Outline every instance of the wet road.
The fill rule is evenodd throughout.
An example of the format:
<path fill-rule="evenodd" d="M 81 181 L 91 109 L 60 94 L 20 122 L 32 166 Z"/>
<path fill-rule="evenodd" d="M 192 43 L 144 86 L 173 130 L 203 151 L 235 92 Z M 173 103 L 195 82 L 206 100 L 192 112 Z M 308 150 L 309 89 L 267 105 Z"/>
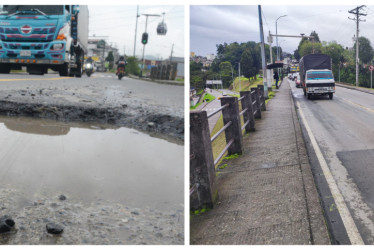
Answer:
<path fill-rule="evenodd" d="M 164 113 L 168 112 L 172 112 L 179 116 L 183 116 L 184 100 L 184 87 L 156 83 L 138 80 L 125 77 L 121 80 L 115 77 L 115 73 L 94 73 L 90 78 L 83 74 L 82 78 L 61 77 L 57 74 L 53 73 L 45 74 L 44 76 L 30 75 L 26 73 L 13 73 L 9 74 L 0 74 L 0 98 L 4 98 L 9 95 L 12 91 L 17 91 L 6 99 L 10 100 L 25 99 L 35 100 L 40 97 L 40 91 L 49 96 L 53 95 L 57 102 L 80 102 L 112 106 L 126 105 L 154 106 L 158 107 L 160 112 Z M 35 96 L 22 95 L 22 91 L 34 92 Z"/>
<path fill-rule="evenodd" d="M 17 224 L 11 233 L 0 235 L 0 244 L 184 244 L 184 150 L 181 141 L 172 138 L 160 139 L 158 133 L 145 134 L 137 130 L 123 127 L 116 124 L 65 122 L 33 118 L 0 116 L 0 205 L 0 215 L 11 215 Z M 74 112 L 74 107 L 102 108 L 110 114 L 116 110 L 124 115 L 124 119 L 132 116 L 135 122 L 144 121 L 146 127 L 157 127 L 157 119 L 153 124 L 147 123 L 146 117 L 161 117 L 168 116 L 177 121 L 183 121 L 184 88 L 180 87 L 136 80 L 125 77 L 120 81 L 111 74 L 96 73 L 92 77 L 72 78 L 60 77 L 56 74 L 49 74 L 42 76 L 33 76 L 23 73 L 17 73 L 6 75 L 0 75 L 0 99 L 3 103 L 7 101 L 25 106 L 27 111 L 32 104 L 41 104 L 50 108 L 57 116 L 60 112 L 54 107 L 69 106 L 69 112 Z M 65 227 L 62 236 L 52 236 L 46 232 L 46 224 L 52 222 Z M 167 119 L 165 129 L 171 128 L 173 124 Z M 60 194 L 67 197 L 63 200 L 59 199 Z M 92 109 L 83 109 L 83 119 L 86 111 Z"/>
<path fill-rule="evenodd" d="M 295 98 L 296 104 L 303 114 L 305 120 L 301 121 L 307 123 L 310 128 L 310 133 L 315 139 L 321 152 L 321 157 L 319 161 L 321 166 L 325 164 L 330 172 L 337 187 L 336 194 L 332 191 L 337 204 L 341 195 L 348 209 L 346 213 L 342 207 L 340 212 L 349 235 L 351 241 L 361 242 L 362 241 L 367 244 L 374 244 L 374 125 L 374 95 L 361 92 L 340 87 L 336 87 L 336 91 L 333 100 L 329 100 L 327 96 L 314 97 L 311 101 L 304 97 L 302 89 L 296 88 L 293 81 L 289 81 L 292 88 L 292 93 Z M 349 223 L 351 215 L 355 223 Z M 359 231 L 355 236 L 355 230 Z"/>
<path fill-rule="evenodd" d="M 103 121 L 140 129 L 147 131 L 151 130 L 155 132 L 172 136 L 183 140 L 184 108 L 184 87 L 138 80 L 125 77 L 121 80 L 117 79 L 113 73 L 94 73 L 90 78 L 83 74 L 82 78 L 60 77 L 56 74 L 50 73 L 43 76 L 30 75 L 26 73 L 13 73 L 9 74 L 0 74 L 0 110 L 2 114 L 8 114 L 7 109 L 12 109 L 12 115 L 28 115 L 47 118 L 53 118 L 64 121 L 95 120 L 89 115 L 96 114 L 100 115 Z M 7 104 L 17 103 L 17 107 L 8 108 Z M 42 111 L 34 105 L 43 105 Z M 152 126 L 146 126 L 149 122 Z"/>
<path fill-rule="evenodd" d="M 167 142 L 132 129 L 107 127 L 95 124 L 63 123 L 40 119 L 0 117 L 0 138 L 1 143 L 0 156 L 1 167 L 0 172 L 0 215 L 11 215 L 16 222 L 17 232 L 0 238 L 0 243 L 15 244 L 183 244 L 183 206 L 184 167 L 183 146 Z M 64 234 L 56 241 L 46 233 L 45 226 L 49 221 L 65 226 Z M 59 200 L 60 195 L 67 196 L 66 200 Z"/>

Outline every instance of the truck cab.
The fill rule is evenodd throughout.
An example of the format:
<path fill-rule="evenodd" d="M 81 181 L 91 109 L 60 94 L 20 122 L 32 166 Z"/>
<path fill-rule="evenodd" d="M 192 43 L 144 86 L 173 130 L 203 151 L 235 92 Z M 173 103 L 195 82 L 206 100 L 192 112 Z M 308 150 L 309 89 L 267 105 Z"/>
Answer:
<path fill-rule="evenodd" d="M 333 93 L 335 93 L 335 82 L 332 71 L 327 69 L 323 69 L 325 70 L 310 70 L 306 71 L 305 82 L 303 86 L 304 90 L 304 94 L 308 95 L 308 99 L 310 99 L 312 95 L 329 95 L 330 100 L 331 99 L 333 98 Z"/>
<path fill-rule="evenodd" d="M 9 73 L 11 69 L 19 69 L 25 65 L 29 74 L 37 74 L 41 75 L 48 72 L 48 68 L 59 72 L 61 76 L 74 76 L 81 77 L 82 71 L 84 53 L 86 52 L 86 42 L 88 35 L 88 10 L 82 12 L 86 17 L 81 17 L 79 21 L 83 23 L 86 31 L 79 30 L 80 35 L 78 35 L 78 20 L 79 7 L 76 5 L 0 5 L 0 73 Z"/>

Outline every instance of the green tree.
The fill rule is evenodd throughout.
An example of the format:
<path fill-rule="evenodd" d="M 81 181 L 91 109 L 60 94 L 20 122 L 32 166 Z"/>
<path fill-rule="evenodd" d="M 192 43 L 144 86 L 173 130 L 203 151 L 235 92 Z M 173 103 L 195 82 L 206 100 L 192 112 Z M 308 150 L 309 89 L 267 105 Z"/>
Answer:
<path fill-rule="evenodd" d="M 370 62 L 373 58 L 373 49 L 372 47 L 369 39 L 365 37 L 359 37 L 359 58 L 361 62 L 366 64 Z M 356 44 L 355 42 L 354 49 L 354 58 L 356 55 Z"/>
<path fill-rule="evenodd" d="M 299 53 L 301 57 L 306 56 L 304 55 L 311 54 L 322 53 L 322 44 L 320 43 L 315 43 L 307 41 L 306 41 L 300 46 L 299 51 Z"/>
<path fill-rule="evenodd" d="M 322 52 L 323 53 L 329 55 L 332 59 L 333 67 L 338 67 L 342 60 L 344 61 L 344 59 L 343 55 L 344 49 L 342 45 L 336 43 L 338 42 L 334 41 L 329 43 L 328 43 L 323 47 Z"/>
<path fill-rule="evenodd" d="M 191 72 L 196 71 L 201 71 L 201 70 L 203 67 L 202 63 L 198 63 L 193 61 L 190 61 L 190 70 Z"/>
<path fill-rule="evenodd" d="M 241 57 L 240 63 L 241 65 L 241 72 L 245 77 L 249 78 L 253 76 L 254 76 L 254 72 L 253 61 L 252 54 L 250 50 L 251 49 L 246 49 L 243 53 Z"/>
<path fill-rule="evenodd" d="M 317 33 L 315 32 L 317 31 L 312 31 L 310 35 L 311 36 L 313 36 L 313 38 L 312 38 L 307 39 L 312 42 L 321 43 L 321 42 Z"/>
<path fill-rule="evenodd" d="M 105 59 L 105 61 L 108 61 L 109 63 L 109 70 L 110 70 L 112 69 L 114 64 L 114 60 L 113 51 L 109 51 L 108 55 Z"/>

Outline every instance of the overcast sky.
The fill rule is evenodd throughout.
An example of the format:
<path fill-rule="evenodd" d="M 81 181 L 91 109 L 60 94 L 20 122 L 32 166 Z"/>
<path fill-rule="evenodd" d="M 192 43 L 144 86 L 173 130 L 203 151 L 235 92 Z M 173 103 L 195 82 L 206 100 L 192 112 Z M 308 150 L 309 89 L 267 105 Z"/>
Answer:
<path fill-rule="evenodd" d="M 145 50 L 145 54 L 160 57 L 164 59 L 170 57 L 173 42 L 174 44 L 173 56 L 180 57 L 184 57 L 184 6 L 162 5 L 139 5 L 139 13 L 136 46 L 136 55 L 142 56 L 143 46 L 141 43 L 141 38 L 142 34 L 145 30 L 146 17 L 141 14 L 156 14 L 161 15 L 161 17 L 148 17 L 147 33 L 149 34 L 148 41 Z M 89 22 L 89 35 L 104 36 L 109 36 L 108 41 L 113 43 L 119 49 L 121 54 L 126 50 L 126 55 L 133 55 L 134 47 L 135 32 L 137 5 L 88 5 L 90 19 Z M 165 12 L 165 20 L 168 30 L 165 36 L 157 35 L 156 30 L 158 23 L 162 21 L 162 12 Z"/>
<path fill-rule="evenodd" d="M 356 34 L 356 22 L 347 18 L 355 16 L 347 12 L 358 6 L 356 5 L 304 5 L 300 6 L 294 5 L 262 5 L 263 19 L 263 26 L 265 37 L 265 42 L 267 42 L 267 37 L 270 29 L 272 34 L 276 34 L 276 19 L 284 14 L 288 16 L 278 19 L 278 34 L 283 35 L 300 35 L 301 32 L 308 36 L 314 30 L 317 32 L 321 41 L 336 41 L 346 47 L 353 47 L 352 37 Z M 198 55 L 205 56 L 210 53 L 216 54 L 216 44 L 253 41 L 260 42 L 258 10 L 258 5 L 251 5 L 233 6 L 227 5 L 215 6 L 211 5 L 207 6 L 199 6 L 195 5 L 190 7 L 190 49 Z M 360 36 L 364 36 L 373 42 L 372 46 L 374 46 L 374 6 L 367 5 L 363 10 L 368 15 L 360 18 L 366 20 L 366 22 L 360 22 Z M 297 48 L 301 38 L 283 38 L 279 37 L 278 42 L 284 51 L 293 53 Z M 275 46 L 275 36 L 273 46 Z"/>

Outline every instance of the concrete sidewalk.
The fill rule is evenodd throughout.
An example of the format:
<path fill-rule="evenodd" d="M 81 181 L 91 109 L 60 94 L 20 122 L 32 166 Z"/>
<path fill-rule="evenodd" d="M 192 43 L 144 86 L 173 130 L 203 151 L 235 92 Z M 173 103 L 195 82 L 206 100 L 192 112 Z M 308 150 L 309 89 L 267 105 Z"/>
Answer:
<path fill-rule="evenodd" d="M 285 244 L 289 245 L 318 244 L 330 244 L 329 237 L 310 166 L 299 123 L 297 118 L 289 84 L 285 83 L 276 92 L 275 98 L 269 102 L 266 111 L 262 113 L 262 119 L 256 121 L 256 131 L 245 136 L 243 141 L 244 145 L 244 153 L 239 158 L 224 161 L 228 165 L 222 170 L 216 169 L 220 172 L 217 179 L 219 198 L 218 202 L 213 209 L 203 214 L 191 216 L 190 229 L 190 244 L 197 244 L 257 245 L 268 244 Z"/>

